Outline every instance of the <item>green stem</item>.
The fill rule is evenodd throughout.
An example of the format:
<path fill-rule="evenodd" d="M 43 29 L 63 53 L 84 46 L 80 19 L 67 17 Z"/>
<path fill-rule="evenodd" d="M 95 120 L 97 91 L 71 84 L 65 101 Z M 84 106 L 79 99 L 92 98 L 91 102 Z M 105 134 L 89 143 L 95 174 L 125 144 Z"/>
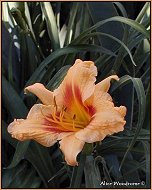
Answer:
<path fill-rule="evenodd" d="M 29 29 L 29 33 L 38 51 L 44 60 L 45 57 L 41 49 L 41 48 L 35 39 L 31 31 Z"/>
<path fill-rule="evenodd" d="M 80 188 L 81 186 L 82 177 L 83 173 L 86 160 L 86 157 L 92 153 L 93 148 L 93 144 L 90 144 L 86 143 L 83 149 L 81 155 L 80 153 L 79 163 L 77 167 L 76 165 L 73 169 L 71 181 L 70 186 L 70 188 Z"/>
<path fill-rule="evenodd" d="M 74 167 L 73 169 L 71 181 L 70 186 L 70 188 L 80 188 L 82 179 L 83 172 L 86 159 L 86 154 L 81 153 L 79 163 L 79 165 Z"/>

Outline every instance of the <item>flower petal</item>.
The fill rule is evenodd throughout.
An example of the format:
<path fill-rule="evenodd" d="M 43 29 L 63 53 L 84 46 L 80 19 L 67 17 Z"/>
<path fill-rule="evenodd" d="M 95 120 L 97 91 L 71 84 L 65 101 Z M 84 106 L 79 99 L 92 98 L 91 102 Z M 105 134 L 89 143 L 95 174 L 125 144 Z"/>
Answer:
<path fill-rule="evenodd" d="M 79 102 L 83 102 L 93 94 L 95 86 L 95 84 L 94 84 L 96 80 L 95 76 L 97 76 L 97 69 L 92 61 L 82 61 L 79 59 L 77 59 L 75 63 L 69 70 L 66 76 L 61 84 L 54 92 L 54 94 L 56 98 L 56 102 L 60 104 L 61 105 L 65 105 L 66 107 L 70 107 L 72 102 L 76 101 L 75 100 Z"/>
<path fill-rule="evenodd" d="M 90 143 L 103 140 L 107 135 L 110 135 L 114 133 L 119 133 L 117 132 L 123 131 L 126 120 L 125 122 L 124 117 L 126 114 L 126 107 L 122 106 L 118 107 L 106 106 L 105 107 L 101 107 L 102 111 L 95 114 L 90 122 L 86 128 L 75 133 L 75 136 L 81 140 L 86 142 L 89 143 Z"/>
<path fill-rule="evenodd" d="M 107 136 L 111 135 L 115 133 L 117 133 L 124 130 L 124 129 L 123 125 L 124 127 L 125 121 L 124 124 L 120 123 L 118 123 L 114 125 L 109 125 L 102 127 L 100 127 L 97 129 L 98 128 L 94 129 L 86 128 L 80 131 L 75 133 L 75 136 L 79 139 L 88 143 L 91 143 L 101 141 Z"/>
<path fill-rule="evenodd" d="M 100 91 L 101 93 L 101 91 L 105 92 L 109 92 L 108 91 L 110 87 L 110 82 L 112 79 L 117 80 L 119 80 L 119 77 L 117 75 L 113 75 L 111 76 L 110 76 L 103 80 L 97 84 L 96 83 L 95 91 Z"/>
<path fill-rule="evenodd" d="M 41 100 L 43 104 L 48 105 L 52 105 L 54 104 L 53 93 L 45 88 L 43 84 L 39 83 L 35 83 L 35 84 L 29 86 L 25 88 L 25 93 L 30 92 L 34 94 Z"/>
<path fill-rule="evenodd" d="M 117 75 L 113 75 L 103 80 L 99 83 L 95 85 L 95 89 L 93 94 L 85 101 L 85 106 L 87 107 L 93 105 L 94 109 L 96 107 L 95 104 L 98 105 L 98 108 L 101 108 L 100 104 L 99 106 L 99 102 L 102 98 L 102 101 L 106 101 L 105 100 L 112 102 L 112 98 L 109 93 L 107 93 L 110 87 L 110 82 L 112 79 L 119 80 L 118 76 Z M 97 108 L 96 111 L 98 111 Z"/>
<path fill-rule="evenodd" d="M 118 107 L 114 107 L 111 96 L 106 92 L 109 90 L 110 84 L 110 80 L 113 79 L 119 80 L 117 79 L 119 78 L 115 75 L 112 76 L 107 78 L 96 85 L 94 93 L 90 99 L 89 105 L 90 104 L 92 104 L 96 113 L 93 115 L 90 122 L 86 128 L 82 130 L 75 133 L 75 136 L 81 140 L 90 143 L 103 140 L 107 135 L 112 135 L 110 134 L 116 133 L 123 130 L 123 128 L 126 122 L 124 118 L 126 114 L 126 107 L 122 106 Z"/>
<path fill-rule="evenodd" d="M 53 126 L 48 122 L 46 122 L 45 116 L 51 113 L 52 111 L 52 106 L 46 106 L 39 104 L 35 104 L 31 109 L 27 117 L 27 119 L 15 119 L 8 127 L 8 132 L 15 138 L 22 141 L 30 139 L 32 139 L 36 141 L 44 146 L 48 147 L 53 145 L 57 140 L 63 131 L 60 130 L 57 126 Z M 42 113 L 43 110 L 43 115 Z"/>
<path fill-rule="evenodd" d="M 66 137 L 67 136 L 74 134 L 74 132 L 63 132 L 58 135 L 58 139 L 56 140 L 60 140 Z"/>
<path fill-rule="evenodd" d="M 117 75 L 113 75 L 109 77 L 100 82 L 101 83 L 96 84 L 94 93 L 93 94 L 87 101 L 86 103 L 87 107 L 88 105 L 92 105 L 96 111 L 97 112 L 99 112 L 103 110 L 103 109 L 107 109 L 108 107 L 108 110 L 111 106 L 113 109 L 114 105 L 112 101 L 112 98 L 109 93 L 106 92 L 108 91 L 110 87 L 110 83 L 111 79 L 119 80 L 118 76 Z"/>
<path fill-rule="evenodd" d="M 83 147 L 85 143 L 82 141 L 78 139 L 73 135 L 70 135 L 64 138 L 59 142 L 60 144 L 60 148 L 64 154 L 65 155 L 65 159 L 68 164 L 72 166 L 78 165 L 78 161 L 77 163 L 76 158 L 78 154 L 79 153 L 80 153 L 83 148 Z"/>
<path fill-rule="evenodd" d="M 54 110 L 54 106 L 52 105 L 48 105 L 48 106 L 41 104 L 35 104 L 30 110 L 27 116 L 27 119 L 34 119 L 40 121 L 43 119 L 44 119 L 45 116 L 51 115 Z"/>
<path fill-rule="evenodd" d="M 21 141 L 28 140 L 34 140 L 43 145 L 44 146 L 48 147 L 54 145 L 56 142 L 58 137 L 58 133 L 50 132 L 46 130 L 44 130 L 46 126 L 41 124 L 40 124 L 34 120 L 28 120 L 16 119 L 18 120 L 14 120 L 8 127 L 8 131 L 12 136 L 12 137 L 17 139 Z"/>

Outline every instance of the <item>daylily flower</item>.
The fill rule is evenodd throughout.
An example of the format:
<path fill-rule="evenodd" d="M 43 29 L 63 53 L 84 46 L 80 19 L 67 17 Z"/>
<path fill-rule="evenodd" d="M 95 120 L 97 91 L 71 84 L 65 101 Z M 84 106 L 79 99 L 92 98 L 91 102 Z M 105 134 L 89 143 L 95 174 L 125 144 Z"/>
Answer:
<path fill-rule="evenodd" d="M 8 127 L 8 132 L 12 134 L 12 137 L 22 141 L 29 139 L 32 139 L 47 147 L 54 145 L 59 140 L 60 148 L 65 156 L 66 163 L 72 166 L 78 165 L 76 158 L 83 148 L 85 143 L 92 143 L 103 140 L 107 136 L 122 131 L 126 122 L 124 118 L 126 114 L 126 106 L 115 107 L 111 97 L 108 92 L 111 79 L 117 80 L 119 79 L 117 75 L 113 75 L 107 78 L 95 85 L 97 73 L 97 69 L 92 61 L 82 61 L 78 58 L 69 70 L 60 86 L 52 92 L 46 89 L 43 84 L 37 83 L 25 88 L 25 92 L 30 92 L 36 95 L 41 100 L 42 104 L 35 104 L 30 110 L 26 119 L 15 119 Z"/>

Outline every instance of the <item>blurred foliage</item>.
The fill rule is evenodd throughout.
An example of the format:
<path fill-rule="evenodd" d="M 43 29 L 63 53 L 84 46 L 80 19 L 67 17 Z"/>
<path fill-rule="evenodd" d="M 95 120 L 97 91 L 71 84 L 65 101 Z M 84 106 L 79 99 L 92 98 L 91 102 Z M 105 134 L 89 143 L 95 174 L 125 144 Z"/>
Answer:
<path fill-rule="evenodd" d="M 126 11 L 122 4 L 117 2 L 18 2 L 2 2 L 2 77 L 2 187 L 5 188 L 84 188 L 100 188 L 104 187 L 111 188 L 114 186 L 104 186 L 101 181 L 111 182 L 115 181 L 124 182 L 139 182 L 139 186 L 118 186 L 124 188 L 150 188 L 150 98 L 150 45 L 149 41 L 150 25 L 150 3 L 146 2 L 135 20 L 129 19 Z M 7 131 L 7 126 L 15 118 L 25 118 L 32 105 L 36 103 L 36 97 L 32 95 L 26 97 L 23 93 L 23 90 L 27 85 L 39 82 L 43 83 L 48 89 L 53 90 L 61 83 L 69 68 L 74 62 L 76 58 L 94 61 L 98 69 L 98 73 L 97 82 L 114 73 L 120 77 L 120 81 L 111 85 L 110 92 L 116 105 L 125 105 L 127 108 L 126 124 L 124 132 L 105 138 L 101 143 L 97 143 L 94 147 L 93 153 L 87 157 L 85 164 L 81 153 L 79 156 L 81 161 L 78 167 L 73 168 L 66 165 L 57 144 L 49 148 L 43 147 L 35 142 L 31 141 L 21 142 L 11 138 Z"/>

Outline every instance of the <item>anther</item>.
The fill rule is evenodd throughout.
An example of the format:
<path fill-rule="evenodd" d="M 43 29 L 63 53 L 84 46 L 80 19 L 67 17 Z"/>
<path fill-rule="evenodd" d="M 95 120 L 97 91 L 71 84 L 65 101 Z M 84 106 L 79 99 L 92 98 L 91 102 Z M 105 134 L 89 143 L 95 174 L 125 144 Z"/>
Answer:
<path fill-rule="evenodd" d="M 76 115 L 74 113 L 73 120 L 77 119 L 76 118 Z"/>
<path fill-rule="evenodd" d="M 73 118 L 73 122 L 72 123 L 73 129 L 75 129 L 75 121 L 76 115 L 74 114 Z"/>
<path fill-rule="evenodd" d="M 54 95 L 53 99 L 54 101 L 54 105 L 56 109 L 57 112 L 57 108 L 56 99 Z"/>
<path fill-rule="evenodd" d="M 67 107 L 64 107 L 63 111 L 66 112 L 67 111 Z"/>

